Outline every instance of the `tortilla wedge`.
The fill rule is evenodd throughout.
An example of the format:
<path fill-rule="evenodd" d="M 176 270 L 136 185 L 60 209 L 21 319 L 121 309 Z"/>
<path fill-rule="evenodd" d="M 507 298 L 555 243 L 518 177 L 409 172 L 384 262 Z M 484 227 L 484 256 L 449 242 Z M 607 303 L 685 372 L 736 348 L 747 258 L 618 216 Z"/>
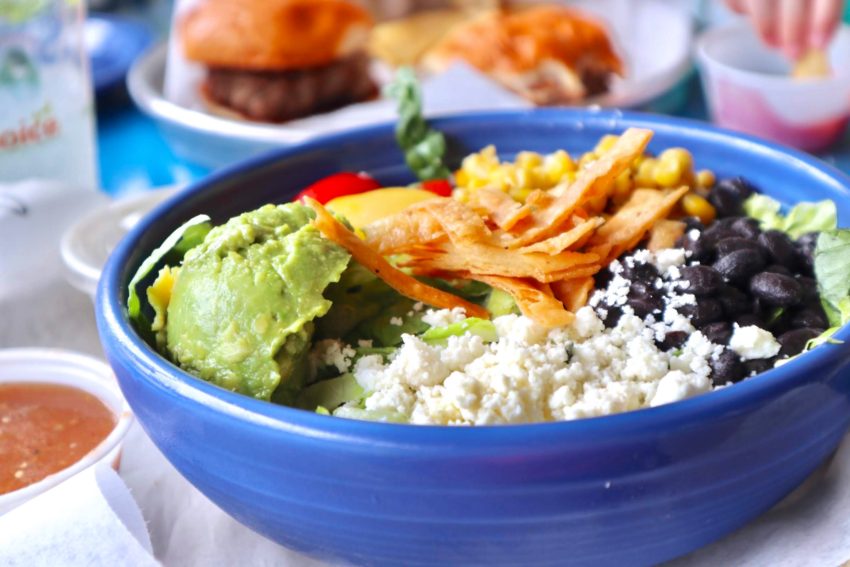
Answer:
<path fill-rule="evenodd" d="M 382 255 L 334 218 L 324 207 L 315 200 L 307 198 L 305 203 L 315 211 L 317 216 L 313 223 L 324 236 L 348 250 L 352 257 L 374 273 L 385 282 L 403 295 L 431 306 L 446 309 L 457 307 L 463 308 L 468 316 L 489 319 L 489 314 L 486 309 L 454 295 L 425 284 L 391 265 Z"/>

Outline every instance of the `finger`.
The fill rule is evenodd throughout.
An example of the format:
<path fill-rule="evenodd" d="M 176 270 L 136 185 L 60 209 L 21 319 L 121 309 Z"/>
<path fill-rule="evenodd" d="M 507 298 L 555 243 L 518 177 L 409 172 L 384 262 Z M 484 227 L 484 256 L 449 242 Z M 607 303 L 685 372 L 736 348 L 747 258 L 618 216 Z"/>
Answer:
<path fill-rule="evenodd" d="M 777 25 L 778 33 L 778 43 L 782 50 L 790 59 L 795 60 L 803 55 L 807 42 L 808 24 L 808 2 L 804 0 L 779 0 L 779 13 Z"/>
<path fill-rule="evenodd" d="M 808 47 L 818 49 L 824 49 L 828 44 L 840 20 L 843 4 L 843 0 L 812 0 L 809 30 L 807 41 Z"/>
<path fill-rule="evenodd" d="M 726 4 L 728 8 L 734 12 L 741 14 L 746 13 L 746 8 L 744 0 L 726 0 Z"/>
<path fill-rule="evenodd" d="M 750 14 L 757 33 L 767 45 L 774 47 L 778 47 L 777 15 L 778 9 L 777 3 L 773 0 L 747 0 L 747 10 Z"/>

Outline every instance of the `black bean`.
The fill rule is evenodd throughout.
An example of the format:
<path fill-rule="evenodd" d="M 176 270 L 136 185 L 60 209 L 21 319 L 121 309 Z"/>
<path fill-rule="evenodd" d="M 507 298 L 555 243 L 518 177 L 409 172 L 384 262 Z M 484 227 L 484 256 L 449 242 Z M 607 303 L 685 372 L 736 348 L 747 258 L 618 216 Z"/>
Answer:
<path fill-rule="evenodd" d="M 714 385 L 718 386 L 726 384 L 730 382 L 735 383 L 740 381 L 748 375 L 746 368 L 736 353 L 730 350 L 726 349 L 716 359 L 712 359 L 709 364 L 712 370 L 711 378 Z"/>
<path fill-rule="evenodd" d="M 694 265 L 681 268 L 681 280 L 688 282 L 687 286 L 682 288 L 688 293 L 698 295 L 708 295 L 717 291 L 723 284 L 722 276 L 712 267 L 703 265 Z"/>
<path fill-rule="evenodd" d="M 700 239 L 705 241 L 705 244 L 714 249 L 719 241 L 727 238 L 738 237 L 737 233 L 730 227 L 717 222 L 715 222 L 712 226 L 705 230 L 701 235 Z"/>
<path fill-rule="evenodd" d="M 663 308 L 663 299 L 659 291 L 655 289 L 653 285 L 649 283 L 640 281 L 636 281 L 631 284 L 628 296 L 627 303 L 634 311 L 637 316 L 642 318 L 654 312 L 659 311 Z"/>
<path fill-rule="evenodd" d="M 795 328 L 808 327 L 824 328 L 828 326 L 828 321 L 823 309 L 818 306 L 801 308 L 790 315 L 790 325 Z"/>
<path fill-rule="evenodd" d="M 811 232 L 803 235 L 798 238 L 795 244 L 799 255 L 798 258 L 800 265 L 801 271 L 808 275 L 813 274 L 814 264 L 814 255 L 816 248 L 818 238 L 820 233 L 816 232 Z"/>
<path fill-rule="evenodd" d="M 735 236 L 737 237 L 726 238 L 718 242 L 716 247 L 718 256 L 721 257 L 726 255 L 736 250 L 747 249 L 755 250 L 764 256 L 766 254 L 766 250 L 755 240 Z"/>
<path fill-rule="evenodd" d="M 764 269 L 765 272 L 768 272 L 782 274 L 788 276 L 793 276 L 793 272 L 788 268 L 784 266 L 777 264 L 771 264 Z"/>
<path fill-rule="evenodd" d="M 721 303 L 715 299 L 706 297 L 699 299 L 695 304 L 688 304 L 677 308 L 678 312 L 690 319 L 693 325 L 698 327 L 723 319 L 723 312 Z"/>
<path fill-rule="evenodd" d="M 633 263 L 630 267 L 628 262 L 623 262 L 623 267 L 622 276 L 631 281 L 654 282 L 660 275 L 657 269 L 654 265 L 647 263 Z"/>
<path fill-rule="evenodd" d="M 671 331 L 666 333 L 663 340 L 658 345 L 661 350 L 667 351 L 681 347 L 688 339 L 688 333 L 683 331 Z"/>
<path fill-rule="evenodd" d="M 820 298 L 818 292 L 818 286 L 816 281 L 814 278 L 803 276 L 798 276 L 796 279 L 803 291 L 803 302 L 811 302 L 820 305 Z"/>
<path fill-rule="evenodd" d="M 689 216 L 681 219 L 686 225 L 686 232 L 693 230 L 697 230 L 701 232 L 705 229 L 705 226 L 699 218 L 694 216 Z"/>
<path fill-rule="evenodd" d="M 761 232 L 758 221 L 749 217 L 738 217 L 730 227 L 740 236 L 749 239 L 756 239 Z"/>
<path fill-rule="evenodd" d="M 746 313 L 735 318 L 735 322 L 737 323 L 739 327 L 756 326 L 760 328 L 766 329 L 766 326 L 763 320 L 758 314 L 752 313 Z"/>
<path fill-rule="evenodd" d="M 594 276 L 595 284 L 595 289 L 606 289 L 613 277 L 613 273 L 606 267 L 606 268 L 600 271 Z"/>
<path fill-rule="evenodd" d="M 713 250 L 707 241 L 703 238 L 701 233 L 695 240 L 687 233 L 676 241 L 675 246 L 682 248 L 689 253 L 689 259 L 692 261 L 706 261 L 713 256 Z"/>
<path fill-rule="evenodd" d="M 757 359 L 745 361 L 744 365 L 749 376 L 762 373 L 773 368 L 776 358 L 771 358 L 769 359 Z"/>
<path fill-rule="evenodd" d="M 782 265 L 792 269 L 798 264 L 798 253 L 791 239 L 783 232 L 776 230 L 770 230 L 761 234 L 757 240 L 768 252 L 773 263 Z"/>
<path fill-rule="evenodd" d="M 754 250 L 746 249 L 736 250 L 726 255 L 719 258 L 714 262 L 713 267 L 725 278 L 731 281 L 740 282 L 744 281 L 758 272 L 765 266 L 765 260 L 762 254 Z"/>
<path fill-rule="evenodd" d="M 729 322 L 723 321 L 718 321 L 703 326 L 699 329 L 706 338 L 714 344 L 723 345 L 727 344 L 732 335 L 732 326 Z"/>
<path fill-rule="evenodd" d="M 736 177 L 734 178 L 726 178 L 719 181 L 715 186 L 713 190 L 720 188 L 722 191 L 731 193 L 739 197 L 742 201 L 748 198 L 755 191 L 754 187 L 742 178 L 740 177 Z"/>
<path fill-rule="evenodd" d="M 615 307 L 604 307 L 605 313 L 603 318 L 603 322 L 606 328 L 615 328 L 619 320 L 622 315 L 622 311 L 619 307 Z"/>
<path fill-rule="evenodd" d="M 823 333 L 823 328 L 805 327 L 785 332 L 776 338 L 781 345 L 780 356 L 793 356 L 802 352 L 807 342 Z"/>
<path fill-rule="evenodd" d="M 768 272 L 762 272 L 757 274 L 751 279 L 749 287 L 752 294 L 760 300 L 769 305 L 783 307 L 792 307 L 802 302 L 804 295 L 802 287 L 796 279 L 785 275 Z"/>
<path fill-rule="evenodd" d="M 725 316 L 731 320 L 743 314 L 750 313 L 752 309 L 750 298 L 743 292 L 732 286 L 724 284 L 718 291 L 717 298 L 721 303 Z"/>

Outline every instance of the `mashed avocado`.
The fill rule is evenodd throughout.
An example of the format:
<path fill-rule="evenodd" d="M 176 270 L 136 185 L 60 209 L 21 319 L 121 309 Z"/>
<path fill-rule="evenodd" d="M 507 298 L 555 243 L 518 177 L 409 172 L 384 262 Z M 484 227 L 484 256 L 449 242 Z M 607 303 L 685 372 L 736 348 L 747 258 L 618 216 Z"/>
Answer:
<path fill-rule="evenodd" d="M 181 367 L 224 388 L 267 400 L 274 394 L 276 401 L 287 402 L 303 385 L 302 364 L 311 343 L 314 319 L 322 316 L 331 308 L 331 302 L 323 297 L 326 286 L 339 280 L 351 257 L 344 249 L 323 237 L 311 224 L 313 210 L 299 204 L 291 203 L 278 206 L 269 205 L 241 215 L 210 231 L 202 243 L 187 252 L 180 270 L 176 274 L 167 311 L 165 334 L 167 350 Z"/>

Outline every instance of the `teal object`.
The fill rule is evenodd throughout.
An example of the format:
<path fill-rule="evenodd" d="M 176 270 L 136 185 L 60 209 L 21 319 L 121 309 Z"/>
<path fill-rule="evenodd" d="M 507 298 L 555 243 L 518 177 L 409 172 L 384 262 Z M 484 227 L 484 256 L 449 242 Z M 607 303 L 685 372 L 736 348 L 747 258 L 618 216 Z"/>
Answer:
<path fill-rule="evenodd" d="M 417 426 L 349 420 L 271 404 L 223 390 L 183 372 L 153 351 L 133 330 L 126 315 L 126 286 L 139 264 L 176 227 L 198 213 L 209 213 L 217 223 L 264 203 L 286 201 L 311 182 L 338 171 L 364 170 L 389 186 L 414 181 L 394 138 L 392 123 L 319 139 L 229 168 L 184 191 L 146 217 L 116 248 L 105 268 L 96 300 L 97 321 L 104 349 L 136 417 L 168 460 L 196 487 L 237 521 L 282 544 L 317 557 L 361 565 L 519 565 L 638 566 L 662 563 L 717 540 L 766 511 L 796 487 L 835 450 L 850 425 L 850 328 L 843 328 L 834 336 L 845 345 L 825 345 L 752 379 L 706 395 L 651 409 L 571 422 L 466 428 Z M 561 148 L 577 153 L 593 147 L 601 136 L 633 126 L 653 129 L 652 153 L 673 145 L 690 149 L 697 163 L 723 177 L 740 175 L 783 203 L 829 198 L 836 201 L 840 224 L 850 224 L 850 178 L 807 154 L 693 121 L 627 112 L 548 109 L 533 111 L 472 114 L 432 122 L 448 138 L 452 166 L 470 151 L 495 143 L 505 160 L 522 150 L 549 152 Z"/>

